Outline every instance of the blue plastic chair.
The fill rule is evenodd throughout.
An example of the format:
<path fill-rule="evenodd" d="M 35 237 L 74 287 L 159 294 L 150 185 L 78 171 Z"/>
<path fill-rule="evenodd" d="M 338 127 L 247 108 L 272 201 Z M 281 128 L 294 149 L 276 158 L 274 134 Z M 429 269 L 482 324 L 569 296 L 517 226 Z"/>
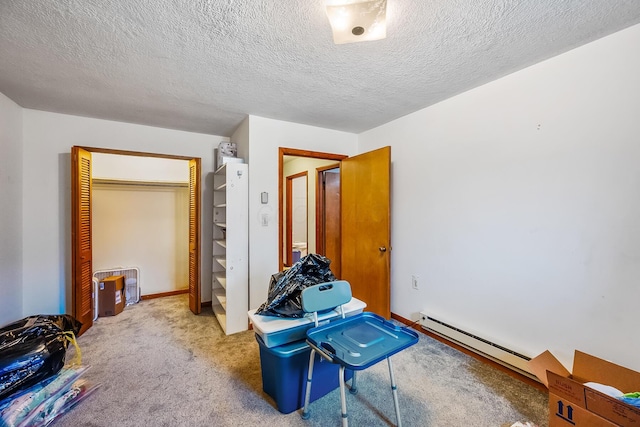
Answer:
<path fill-rule="evenodd" d="M 304 407 L 301 415 L 304 420 L 309 418 L 309 404 L 312 382 L 315 353 L 332 363 L 339 364 L 339 379 L 343 427 L 348 427 L 348 417 L 346 403 L 345 369 L 354 371 L 349 390 L 353 394 L 357 393 L 356 382 L 356 372 L 367 368 L 385 359 L 388 363 L 393 398 L 398 426 L 402 426 L 397 394 L 397 389 L 390 356 L 418 342 L 418 333 L 407 328 L 398 326 L 373 313 L 365 312 L 345 318 L 342 305 L 350 301 L 352 297 L 350 285 L 347 281 L 334 281 L 311 286 L 302 291 L 302 308 L 304 312 L 314 314 L 315 326 L 307 331 L 307 342 L 311 348 Z M 334 308 L 340 306 L 341 319 L 318 326 L 318 312 Z"/>

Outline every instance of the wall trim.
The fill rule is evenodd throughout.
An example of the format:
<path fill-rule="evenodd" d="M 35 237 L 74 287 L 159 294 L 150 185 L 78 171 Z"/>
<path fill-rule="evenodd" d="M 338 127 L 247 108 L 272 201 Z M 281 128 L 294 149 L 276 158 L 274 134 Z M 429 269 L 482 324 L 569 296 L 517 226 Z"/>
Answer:
<path fill-rule="evenodd" d="M 480 355 L 440 336 L 423 329 L 420 323 L 420 320 L 413 322 L 394 313 L 391 313 L 391 318 L 428 336 L 446 345 L 474 358 L 479 361 L 489 365 L 494 368 L 539 390 L 545 392 L 549 390 L 541 383 L 520 373 L 506 367 L 501 364 Z"/>
<path fill-rule="evenodd" d="M 165 292 L 146 295 L 142 295 L 140 299 L 143 300 L 153 299 L 158 298 L 183 294 L 188 294 L 189 292 L 189 288 L 184 288 L 186 289 L 183 289 L 172 291 Z"/>

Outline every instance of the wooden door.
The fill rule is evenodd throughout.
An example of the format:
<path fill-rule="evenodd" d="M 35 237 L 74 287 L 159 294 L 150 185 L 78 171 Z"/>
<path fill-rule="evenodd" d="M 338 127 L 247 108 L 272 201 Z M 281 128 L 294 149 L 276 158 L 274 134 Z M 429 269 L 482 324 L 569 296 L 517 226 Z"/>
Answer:
<path fill-rule="evenodd" d="M 72 315 L 83 324 L 79 334 L 82 334 L 92 326 L 94 314 L 93 312 L 92 251 L 91 218 L 91 194 L 92 190 L 91 167 L 91 153 L 76 146 L 72 147 L 71 163 L 72 175 L 71 181 L 72 189 L 72 270 Z"/>
<path fill-rule="evenodd" d="M 341 186 L 342 208 L 341 223 L 342 247 L 341 277 L 351 283 L 353 295 L 367 304 L 366 310 L 376 313 L 388 319 L 390 318 L 390 180 L 391 147 L 383 148 L 342 160 L 341 169 Z"/>
<path fill-rule="evenodd" d="M 199 249 L 200 243 L 200 183 L 200 158 L 189 160 L 189 308 L 195 314 L 199 314 L 201 310 L 200 267 L 200 253 Z"/>

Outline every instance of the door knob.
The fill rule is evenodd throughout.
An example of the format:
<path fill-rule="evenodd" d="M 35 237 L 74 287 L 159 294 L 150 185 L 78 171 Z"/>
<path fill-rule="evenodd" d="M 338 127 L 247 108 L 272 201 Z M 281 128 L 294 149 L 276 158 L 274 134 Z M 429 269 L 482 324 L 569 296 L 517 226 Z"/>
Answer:
<path fill-rule="evenodd" d="M 379 251 L 382 252 L 386 252 L 387 248 L 383 246 L 381 246 L 380 248 L 379 246 Z"/>

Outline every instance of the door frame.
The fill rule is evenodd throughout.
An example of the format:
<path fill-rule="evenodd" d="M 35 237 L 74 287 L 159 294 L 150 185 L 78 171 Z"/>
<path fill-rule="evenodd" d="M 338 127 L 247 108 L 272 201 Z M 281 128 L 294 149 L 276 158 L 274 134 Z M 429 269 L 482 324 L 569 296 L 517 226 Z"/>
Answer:
<path fill-rule="evenodd" d="M 306 203 L 307 209 L 305 221 L 307 230 L 306 233 L 308 242 L 308 211 L 308 171 L 304 171 L 299 173 L 287 176 L 286 179 L 286 239 L 285 243 L 286 249 L 285 265 L 290 267 L 293 263 L 293 253 L 292 255 L 293 246 L 293 180 L 305 177 L 305 190 L 307 201 Z"/>
<path fill-rule="evenodd" d="M 284 194 L 283 188 L 285 180 L 283 174 L 284 160 L 284 156 L 291 156 L 312 158 L 328 160 L 333 160 L 339 162 L 348 157 L 347 155 L 306 150 L 283 147 L 279 147 L 278 160 L 278 232 L 278 237 L 279 245 L 278 247 L 279 271 L 282 271 L 284 267 L 284 259 L 283 255 L 284 251 L 284 220 L 285 220 L 283 208 Z"/>
<path fill-rule="evenodd" d="M 160 158 L 189 161 L 194 160 L 198 166 L 198 174 L 196 174 L 196 188 L 201 189 L 201 158 L 196 157 L 134 151 L 83 146 L 75 146 L 90 153 L 96 153 L 120 155 L 154 158 Z M 202 306 L 201 299 L 201 217 L 201 204 L 202 194 L 198 191 L 198 207 L 195 220 L 196 234 L 198 241 L 195 251 L 197 266 L 195 270 L 196 276 L 195 298 L 198 315 Z M 76 306 L 75 308 L 76 294 L 80 286 L 76 283 L 76 277 L 75 273 L 71 275 L 71 285 L 73 313 L 75 317 Z M 78 189 L 72 186 L 71 193 L 72 207 L 71 211 L 72 221 L 75 215 L 75 206 L 74 202 L 78 196 Z M 74 257 L 78 250 L 76 241 L 72 238 L 71 244 L 72 262 L 72 269 L 75 264 Z M 72 234 L 75 232 L 72 222 Z"/>

